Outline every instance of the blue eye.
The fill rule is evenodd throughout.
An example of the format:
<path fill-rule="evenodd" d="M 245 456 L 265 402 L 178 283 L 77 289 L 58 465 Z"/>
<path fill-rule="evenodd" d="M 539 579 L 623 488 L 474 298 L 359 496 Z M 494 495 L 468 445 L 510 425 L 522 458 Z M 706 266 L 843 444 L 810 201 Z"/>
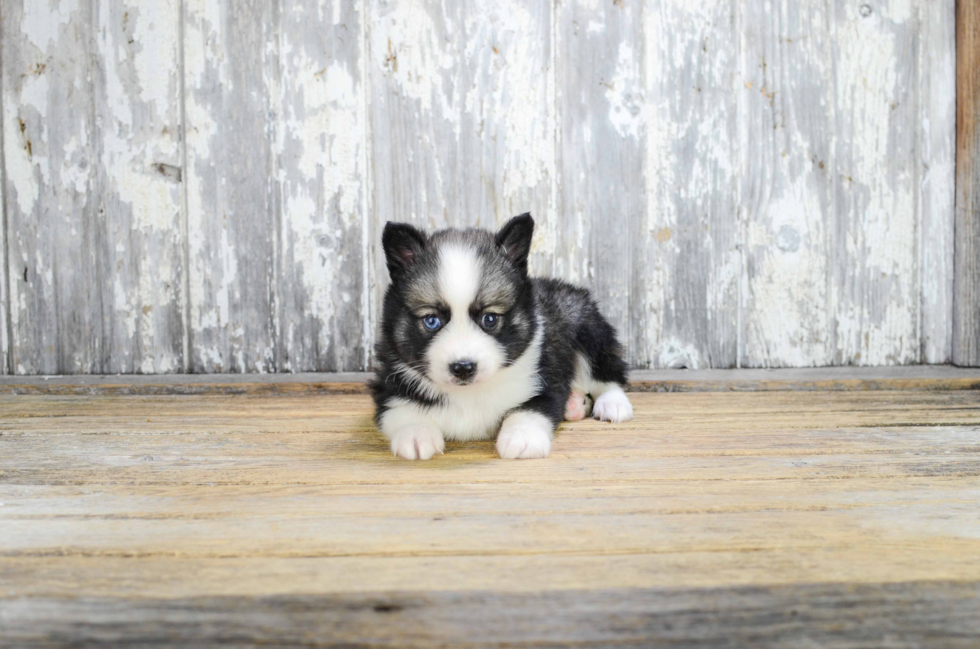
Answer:
<path fill-rule="evenodd" d="M 431 314 L 423 317 L 423 323 L 426 329 L 433 331 L 437 330 L 442 326 L 442 322 L 438 315 Z"/>
<path fill-rule="evenodd" d="M 482 325 L 485 329 L 490 330 L 494 329 L 497 325 L 499 321 L 499 316 L 494 314 L 488 313 L 482 316 Z"/>

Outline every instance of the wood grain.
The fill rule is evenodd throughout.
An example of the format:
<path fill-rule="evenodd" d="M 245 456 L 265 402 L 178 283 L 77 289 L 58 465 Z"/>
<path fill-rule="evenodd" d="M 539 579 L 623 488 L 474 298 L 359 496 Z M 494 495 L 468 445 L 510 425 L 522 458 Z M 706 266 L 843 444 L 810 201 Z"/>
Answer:
<path fill-rule="evenodd" d="M 667 642 L 731 647 L 730 638 L 752 637 L 756 646 L 802 646 L 818 637 L 828 646 L 878 646 L 894 636 L 947 646 L 968 646 L 977 638 L 978 528 L 980 392 L 948 392 L 632 394 L 638 418 L 618 426 L 589 421 L 562 425 L 548 461 L 501 462 L 488 442 L 449 445 L 445 456 L 416 464 L 394 458 L 370 421 L 370 399 L 365 395 L 0 397 L 0 581 L 0 644 L 124 642 L 138 637 L 160 643 L 250 645 L 272 639 L 286 645 L 330 631 L 320 644 L 433 645 L 462 642 L 483 646 L 579 641 L 644 644 Z"/>
<path fill-rule="evenodd" d="M 960 197 L 954 202 L 954 0 L 682 2 L 678 0 L 537 2 L 473 0 L 450 4 L 425 0 L 250 3 L 111 0 L 36 2 L 3 0 L 2 80 L 4 247 L 0 364 L 15 374 L 344 371 L 369 369 L 386 273 L 377 240 L 385 220 L 402 220 L 425 226 L 498 226 L 513 214 L 530 210 L 539 224 L 530 262 L 535 274 L 556 275 L 591 287 L 622 337 L 634 368 L 786 367 L 944 363 L 953 359 L 955 314 L 956 363 L 977 365 L 978 322 L 970 154 L 973 104 L 972 15 L 960 21 Z"/>
<path fill-rule="evenodd" d="M 281 110 L 277 5 L 257 0 L 233 3 L 188 3 L 184 8 L 184 25 L 187 234 L 189 286 L 189 372 L 240 372 L 275 371 L 278 362 L 277 271 L 281 218 L 278 183 L 278 120 Z"/>
<path fill-rule="evenodd" d="M 99 235 L 100 278 L 76 274 L 76 281 L 101 283 L 102 354 L 99 373 L 170 373 L 184 370 L 183 347 L 184 338 L 183 239 L 181 228 L 181 196 L 182 164 L 179 30 L 180 2 L 173 0 L 149 3 L 137 0 L 126 0 L 97 4 L 96 135 L 97 170 L 102 226 Z"/>
<path fill-rule="evenodd" d="M 9 290 L 9 277 L 6 205 L 4 197 L 6 182 L 6 175 L 3 152 L 4 148 L 4 134 L 2 126 L 3 112 L 3 48 L 0 44 L 0 317 L 2 321 L 0 325 L 0 376 L 11 373 L 9 350 L 11 330 L 9 302 L 8 296 Z"/>
<path fill-rule="evenodd" d="M 643 177 L 644 126 L 643 47 L 642 3 L 572 2 L 560 6 L 556 18 L 556 79 L 561 91 L 558 99 L 560 191 L 557 201 L 564 221 L 556 242 L 555 269 L 559 276 L 590 288 L 607 318 L 617 328 L 621 340 L 631 347 L 630 291 L 633 229 L 640 224 L 646 205 Z"/>
<path fill-rule="evenodd" d="M 147 644 L 189 643 L 214 646 L 235 642 L 289 646 L 346 646 L 369 642 L 373 646 L 442 646 L 525 647 L 595 645 L 617 647 L 695 645 L 701 647 L 868 647 L 973 647 L 980 632 L 974 613 L 980 601 L 977 584 L 952 581 L 875 585 L 758 586 L 712 590 L 615 589 L 597 592 L 569 590 L 542 596 L 490 592 L 413 594 L 399 592 L 337 597 L 326 595 L 277 595 L 256 600 L 238 595 L 177 600 L 86 598 L 75 600 L 41 599 L 10 603 L 4 607 L 14 622 L 5 629 L 8 643 L 60 644 L 72 637 L 76 646 L 111 642 L 134 632 Z M 187 620 L 186 609 L 198 611 L 197 619 Z"/>
<path fill-rule="evenodd" d="M 832 225 L 831 248 L 833 252 L 831 298 L 834 316 L 835 364 L 885 365 L 917 362 L 919 354 L 918 331 L 917 219 L 915 205 L 915 131 L 904 126 L 915 121 L 915 17 L 910 3 L 903 0 L 866 4 L 837 0 L 832 4 L 834 13 L 835 54 L 834 81 L 836 87 L 834 173 L 835 220 Z"/>
<path fill-rule="evenodd" d="M 102 233 L 105 225 L 98 168 L 97 101 L 89 63 L 98 59 L 97 18 L 93 2 L 52 7 L 49 3 L 9 1 L 3 3 L 3 119 L 6 180 L 5 207 L 8 232 L 8 268 L 15 269 L 10 281 L 11 365 L 18 374 L 99 372 L 102 368 L 103 321 L 101 280 L 104 276 L 101 249 Z"/>
<path fill-rule="evenodd" d="M 980 100 L 980 20 L 974 7 L 968 2 L 958 1 L 956 15 L 957 65 L 957 129 L 955 230 L 956 234 L 955 255 L 955 282 L 953 328 L 953 363 L 966 366 L 980 366 L 980 188 Z"/>
<path fill-rule="evenodd" d="M 148 4 L 121 0 L 113 3 L 86 2 L 74 9 L 8 2 L 4 23 L 4 133 L 9 258 L 6 266 L 12 293 L 9 316 L 13 343 L 11 363 L 17 373 L 58 372 L 172 372 L 182 368 L 182 280 L 180 218 L 180 124 L 177 2 Z"/>
<path fill-rule="evenodd" d="M 456 4 L 408 0 L 395 2 L 369 2 L 369 12 L 372 158 L 376 167 L 373 189 L 373 209 L 382 221 L 375 226 L 378 238 L 384 220 L 411 222 L 422 228 L 444 227 L 451 222 L 462 226 L 475 223 L 475 215 L 463 214 L 458 206 L 463 196 L 456 192 L 460 153 L 458 147 L 461 81 L 458 71 L 461 41 L 456 29 L 460 15 Z M 378 282 L 386 282 L 383 260 L 379 255 Z"/>
<path fill-rule="evenodd" d="M 287 0 L 279 4 L 280 26 L 282 108 L 279 163 L 281 182 L 281 269 L 278 280 L 280 303 L 278 342 L 280 357 L 275 369 L 288 372 L 331 371 L 365 367 L 373 331 L 367 319 L 364 222 L 367 188 L 365 78 L 366 58 L 361 40 L 362 18 L 358 5 L 337 0 L 306 2 Z"/>
<path fill-rule="evenodd" d="M 557 125 L 558 116 L 554 36 L 555 4 L 546 2 L 469 0 L 459 3 L 460 45 L 457 67 L 460 108 L 458 146 L 460 155 L 456 184 L 458 212 L 444 215 L 447 225 L 471 224 L 494 229 L 516 215 L 530 211 L 536 220 L 530 260 L 531 273 L 553 276 L 557 233 L 566 222 L 558 212 Z"/>
<path fill-rule="evenodd" d="M 954 212 L 956 176 L 956 104 L 948 98 L 956 95 L 956 0 L 943 0 L 936 2 L 918 2 L 919 28 L 916 72 L 919 122 L 923 127 L 918 131 L 917 168 L 918 208 L 920 215 L 918 238 L 921 305 L 920 310 L 920 363 L 948 363 L 952 361 L 954 250 L 954 220 L 949 217 Z"/>
<path fill-rule="evenodd" d="M 834 162 L 832 156 L 834 84 L 832 65 L 833 58 L 832 10 L 825 2 L 788 0 L 765 7 L 762 3 L 747 3 L 740 14 L 742 28 L 741 87 L 737 89 L 741 122 L 740 139 L 744 256 L 741 305 L 740 360 L 741 367 L 828 365 L 834 361 L 834 342 L 830 333 L 833 317 L 828 279 L 833 261 L 829 237 L 836 212 L 833 203 Z"/>
<path fill-rule="evenodd" d="M 645 3 L 643 20 L 647 135 L 644 155 L 646 192 L 644 208 L 634 217 L 627 236 L 634 239 L 630 325 L 635 335 L 625 336 L 637 367 L 690 368 L 737 366 L 739 299 L 739 211 L 736 182 L 738 113 L 733 87 L 736 81 L 738 41 L 735 3 L 716 1 L 697 3 L 674 0 Z"/>
<path fill-rule="evenodd" d="M 557 221 L 554 197 L 556 178 L 554 83 L 550 3 L 472 1 L 452 4 L 411 0 L 369 3 L 370 20 L 367 27 L 370 58 L 371 155 L 373 160 L 371 237 L 372 307 L 375 311 L 388 277 L 377 240 L 386 220 L 410 222 L 422 228 L 479 227 L 494 229 L 516 214 L 531 211 L 538 226 L 530 260 L 533 272 L 552 275 Z"/>

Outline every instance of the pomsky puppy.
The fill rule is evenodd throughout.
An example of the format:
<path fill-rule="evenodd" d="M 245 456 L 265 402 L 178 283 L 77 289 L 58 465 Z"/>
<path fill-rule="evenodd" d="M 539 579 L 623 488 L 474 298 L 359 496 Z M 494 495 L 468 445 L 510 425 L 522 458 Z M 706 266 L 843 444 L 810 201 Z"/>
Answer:
<path fill-rule="evenodd" d="M 501 458 L 545 458 L 549 454 L 554 431 L 563 419 L 580 420 L 588 414 L 587 394 L 594 399 L 593 416 L 602 421 L 619 422 L 633 418 L 633 408 L 624 391 L 627 368 L 614 328 L 604 319 L 588 291 L 558 280 L 528 278 L 528 261 L 534 225 L 529 213 L 513 218 L 496 234 L 476 229 L 439 231 L 429 235 L 408 224 L 387 222 L 381 240 L 391 281 L 384 298 L 377 355 L 379 366 L 371 388 L 376 405 L 376 424 L 391 442 L 393 454 L 409 459 L 428 459 L 444 451 L 444 441 L 487 439 L 497 435 L 496 448 Z"/>

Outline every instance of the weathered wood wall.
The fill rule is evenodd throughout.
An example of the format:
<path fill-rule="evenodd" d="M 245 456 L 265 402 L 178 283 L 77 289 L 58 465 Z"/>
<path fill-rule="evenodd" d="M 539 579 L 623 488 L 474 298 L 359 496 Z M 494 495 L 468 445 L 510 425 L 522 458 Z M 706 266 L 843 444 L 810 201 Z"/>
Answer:
<path fill-rule="evenodd" d="M 743 367 L 944 363 L 952 359 L 954 302 L 955 0 L 466 0 L 458 3 L 421 0 L 2 0 L 3 252 L 1 371 L 14 373 L 213 372 L 360 370 L 369 365 L 385 272 L 377 242 L 384 221 L 494 227 L 513 214 L 530 210 L 539 222 L 532 267 L 591 286 L 625 339 L 634 367 Z"/>

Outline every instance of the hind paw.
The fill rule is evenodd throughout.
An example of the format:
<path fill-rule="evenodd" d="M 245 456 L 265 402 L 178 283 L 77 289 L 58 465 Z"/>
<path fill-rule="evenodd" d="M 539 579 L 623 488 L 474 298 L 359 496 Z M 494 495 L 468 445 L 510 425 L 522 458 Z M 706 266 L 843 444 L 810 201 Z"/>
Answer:
<path fill-rule="evenodd" d="M 598 420 L 617 423 L 633 419 L 633 408 L 626 394 L 619 388 L 615 388 L 604 392 L 596 401 L 593 411 L 593 417 Z"/>
<path fill-rule="evenodd" d="M 583 419 L 589 415 L 589 408 L 588 397 L 584 393 L 573 390 L 570 394 L 567 401 L 564 416 L 564 420 L 569 421 L 578 421 Z"/>

